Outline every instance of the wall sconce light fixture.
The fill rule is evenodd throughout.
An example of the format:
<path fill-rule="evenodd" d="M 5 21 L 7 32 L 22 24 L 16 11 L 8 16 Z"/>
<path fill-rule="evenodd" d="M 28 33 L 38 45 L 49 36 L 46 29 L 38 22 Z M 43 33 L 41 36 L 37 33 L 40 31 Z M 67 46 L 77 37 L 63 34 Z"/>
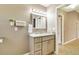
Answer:
<path fill-rule="evenodd" d="M 9 19 L 11 27 L 12 26 L 14 26 L 15 22 L 15 20 L 11 19 Z"/>
<path fill-rule="evenodd" d="M 31 13 L 43 16 L 47 16 L 47 13 L 43 11 L 34 9 L 31 9 Z"/>

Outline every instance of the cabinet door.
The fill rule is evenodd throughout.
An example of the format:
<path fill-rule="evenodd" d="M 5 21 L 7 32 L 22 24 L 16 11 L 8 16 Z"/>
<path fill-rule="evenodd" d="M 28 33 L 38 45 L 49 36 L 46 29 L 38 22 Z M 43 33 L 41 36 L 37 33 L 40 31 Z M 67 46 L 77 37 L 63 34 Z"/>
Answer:
<path fill-rule="evenodd" d="M 41 37 L 37 37 L 34 39 L 35 43 L 41 42 Z"/>
<path fill-rule="evenodd" d="M 42 42 L 42 54 L 45 55 L 47 54 L 47 49 L 48 51 L 47 45 L 48 47 L 47 43 L 48 45 L 48 41 L 44 41 L 46 42 Z"/>
<path fill-rule="evenodd" d="M 41 50 L 36 52 L 35 51 L 35 55 L 41 55 Z"/>
<path fill-rule="evenodd" d="M 37 43 L 36 45 L 35 43 L 35 51 L 40 50 L 41 50 L 41 43 Z"/>
<path fill-rule="evenodd" d="M 55 48 L 54 42 L 54 38 L 53 40 L 49 40 L 47 44 L 48 44 L 48 54 L 52 52 L 54 52 Z"/>

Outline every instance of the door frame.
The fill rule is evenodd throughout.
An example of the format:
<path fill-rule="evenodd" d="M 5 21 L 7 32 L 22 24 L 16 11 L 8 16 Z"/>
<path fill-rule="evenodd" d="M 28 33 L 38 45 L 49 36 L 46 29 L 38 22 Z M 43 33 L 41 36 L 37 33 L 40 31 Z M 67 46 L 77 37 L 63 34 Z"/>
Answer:
<path fill-rule="evenodd" d="M 58 38 L 59 40 L 58 35 L 58 9 L 62 7 L 66 6 L 66 4 L 62 5 L 60 5 L 56 7 L 56 24 L 55 22 L 56 28 L 56 49 L 55 53 L 58 54 Z M 61 35 L 63 35 L 62 42 L 62 46 L 64 43 L 64 33 Z M 61 14 L 63 18 L 64 19 L 64 15 Z M 63 23 L 64 24 L 64 21 L 65 20 L 62 21 Z M 65 29 L 61 30 L 64 31 L 64 30 Z M 63 27 L 65 26 L 63 25 Z"/>
<path fill-rule="evenodd" d="M 61 45 L 65 44 L 64 43 L 64 16 L 61 12 L 59 15 L 61 15 L 62 18 L 61 23 Z M 57 19 L 58 20 L 58 24 L 59 24 L 59 20 Z M 57 27 L 59 28 L 58 25 Z M 59 35 L 60 35 L 60 34 L 59 33 Z"/>

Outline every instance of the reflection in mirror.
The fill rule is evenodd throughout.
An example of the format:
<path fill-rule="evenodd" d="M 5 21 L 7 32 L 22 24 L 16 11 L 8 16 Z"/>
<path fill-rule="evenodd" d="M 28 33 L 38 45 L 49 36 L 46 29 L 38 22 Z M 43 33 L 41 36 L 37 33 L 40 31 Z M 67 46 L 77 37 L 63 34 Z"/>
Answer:
<path fill-rule="evenodd" d="M 44 16 L 34 14 L 30 14 L 32 15 L 32 24 L 34 29 L 46 29 L 47 24 L 46 21 L 46 17 Z"/>

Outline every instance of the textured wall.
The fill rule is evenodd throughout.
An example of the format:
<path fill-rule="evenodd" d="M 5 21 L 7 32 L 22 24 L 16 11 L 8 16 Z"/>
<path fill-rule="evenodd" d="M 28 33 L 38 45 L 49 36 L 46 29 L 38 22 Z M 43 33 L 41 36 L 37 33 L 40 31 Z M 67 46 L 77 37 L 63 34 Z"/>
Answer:
<path fill-rule="evenodd" d="M 29 43 L 28 28 L 28 24 L 31 23 L 30 16 L 30 8 L 33 8 L 41 10 L 46 11 L 46 8 L 42 6 L 37 4 L 38 5 L 32 5 L 28 4 L 30 5 L 0 5 L 0 37 L 5 37 L 4 43 L 2 44 L 0 44 L 0 54 L 23 54 L 29 51 Z M 22 28 L 20 27 L 19 27 L 17 32 L 16 30 L 15 32 L 14 27 L 11 27 L 9 21 L 9 19 L 19 20 L 23 20 L 26 21 L 27 25 L 27 26 Z"/>
<path fill-rule="evenodd" d="M 56 29 L 54 31 L 53 28 L 56 28 L 56 8 L 58 5 L 56 4 L 51 4 L 47 9 L 47 20 L 48 18 L 47 22 L 48 26 L 47 24 L 47 31 L 50 32 L 55 32 Z"/>
<path fill-rule="evenodd" d="M 77 12 L 73 11 L 65 14 L 64 29 L 64 35 L 65 41 L 63 42 L 66 42 L 73 39 L 77 38 L 77 27 L 76 29 L 77 22 L 79 22 L 78 20 L 79 18 L 78 19 L 79 15 Z"/>
<path fill-rule="evenodd" d="M 64 27 L 64 42 L 71 41 L 69 40 L 75 39 L 79 37 L 79 33 L 78 35 L 79 31 L 78 28 L 79 28 L 78 24 L 79 26 L 79 19 L 78 21 L 79 17 L 79 14 L 76 12 L 75 11 L 67 12 L 60 10 L 59 11 L 61 12 L 58 12 L 64 15 L 64 20 L 63 18 L 64 22 L 64 25 L 63 23 Z"/>

